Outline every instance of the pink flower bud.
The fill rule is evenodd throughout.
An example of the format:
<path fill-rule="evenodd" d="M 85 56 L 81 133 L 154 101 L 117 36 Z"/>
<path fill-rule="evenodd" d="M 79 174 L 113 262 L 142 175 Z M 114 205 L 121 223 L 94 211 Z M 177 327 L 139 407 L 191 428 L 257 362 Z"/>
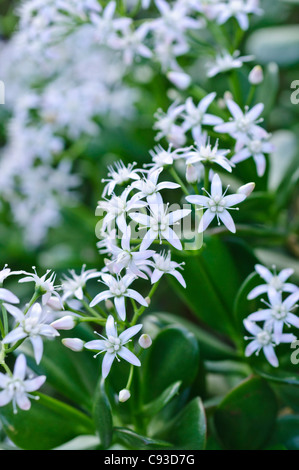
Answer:
<path fill-rule="evenodd" d="M 72 350 L 72 351 L 79 352 L 83 350 L 85 342 L 78 338 L 66 338 L 62 340 L 63 345 L 68 348 Z"/>
<path fill-rule="evenodd" d="M 249 75 L 249 82 L 253 85 L 257 85 L 263 82 L 264 78 L 263 70 L 261 66 L 257 65 L 252 70 Z"/>
<path fill-rule="evenodd" d="M 243 194 L 247 196 L 245 197 L 249 197 L 253 191 L 255 187 L 255 183 L 249 183 L 245 185 L 240 187 L 237 191 L 238 194 Z"/>
<path fill-rule="evenodd" d="M 187 165 L 186 172 L 186 181 L 190 184 L 196 184 L 198 181 L 198 176 L 199 178 L 198 172 L 195 166 L 191 165 Z"/>
<path fill-rule="evenodd" d="M 51 323 L 51 326 L 58 330 L 70 330 L 74 328 L 76 326 L 77 322 L 73 316 L 67 315 Z"/>
<path fill-rule="evenodd" d="M 148 349 L 152 344 L 152 340 L 150 336 L 147 334 L 143 334 L 139 339 L 138 344 L 139 342 L 140 347 L 144 349 Z"/>

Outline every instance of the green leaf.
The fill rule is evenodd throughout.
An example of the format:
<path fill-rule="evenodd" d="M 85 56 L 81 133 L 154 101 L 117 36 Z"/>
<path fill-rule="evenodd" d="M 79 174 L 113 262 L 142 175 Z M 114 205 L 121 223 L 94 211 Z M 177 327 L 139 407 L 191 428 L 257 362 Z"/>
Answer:
<path fill-rule="evenodd" d="M 157 399 L 164 390 L 176 381 L 182 381 L 182 388 L 190 386 L 196 376 L 199 365 L 199 350 L 197 341 L 193 334 L 187 330 L 179 327 L 169 327 L 162 331 L 153 342 L 152 346 L 148 352 L 147 360 L 143 368 L 144 377 L 143 384 L 143 396 L 145 403 Z"/>
<path fill-rule="evenodd" d="M 52 449 L 69 441 L 79 435 L 94 434 L 94 427 L 92 421 L 89 417 L 70 406 L 62 402 L 38 393 L 40 400 L 32 403 L 31 411 L 23 411 L 19 410 L 17 414 L 13 413 L 12 405 L 10 404 L 0 409 L 0 418 L 4 429 L 8 437 L 19 447 L 26 450 L 47 450 Z"/>
<path fill-rule="evenodd" d="M 105 389 L 105 383 L 102 378 L 99 382 L 95 395 L 94 401 L 93 414 L 96 429 L 101 441 L 101 445 L 106 449 L 110 446 L 112 440 L 113 430 L 112 412 L 110 403 L 107 395 Z"/>
<path fill-rule="evenodd" d="M 279 67 L 275 62 L 271 62 L 265 67 L 264 76 L 264 80 L 262 84 L 258 87 L 255 99 L 255 103 L 263 102 L 264 106 L 263 116 L 266 117 L 271 113 L 275 105 L 277 97 L 279 90 L 280 79 L 279 74 Z M 272 163 L 272 155 L 271 157 L 271 165 Z"/>
<path fill-rule="evenodd" d="M 44 354 L 40 364 L 36 365 L 31 345 L 26 341 L 19 350 L 25 353 L 28 359 L 28 366 L 38 375 L 47 375 L 47 383 L 64 396 L 83 407 L 90 410 L 92 405 L 92 399 L 99 374 L 99 367 L 97 362 L 88 351 L 84 351 L 77 353 L 70 350 L 61 344 L 62 337 L 79 337 L 86 341 L 93 339 L 93 336 L 88 327 L 79 325 L 73 331 L 63 332 L 60 338 L 53 341 L 44 341 Z"/>
<path fill-rule="evenodd" d="M 188 286 L 184 290 L 170 275 L 169 280 L 193 312 L 203 321 L 208 325 L 220 332 L 230 335 L 234 335 L 235 331 L 233 327 L 232 316 L 232 299 L 236 294 L 240 281 L 239 276 L 229 250 L 221 240 L 215 237 L 211 238 L 206 237 L 204 245 L 200 254 L 196 256 L 188 258 L 184 270 L 184 277 Z"/>
<path fill-rule="evenodd" d="M 164 439 L 166 439 L 171 442 L 176 450 L 204 450 L 206 443 L 206 419 L 203 405 L 200 398 L 198 397 L 187 404 L 181 412 L 161 431 L 157 437 Z"/>
<path fill-rule="evenodd" d="M 256 31 L 250 36 L 246 46 L 247 51 L 255 56 L 256 62 L 262 64 L 267 64 L 270 62 L 276 62 L 281 67 L 286 67 L 295 64 L 299 61 L 299 30 L 297 25 L 283 25 L 285 26 L 269 27 L 260 29 Z"/>
<path fill-rule="evenodd" d="M 299 415 L 292 415 L 290 416 L 284 416 L 279 418 L 277 424 L 277 429 L 275 435 L 275 439 L 278 443 L 283 445 L 289 450 L 299 450 Z"/>
<path fill-rule="evenodd" d="M 124 444 L 128 447 L 135 450 L 142 450 L 149 449 L 147 450 L 166 449 L 172 446 L 167 442 L 143 436 L 136 433 L 129 429 L 116 427 L 114 431 L 115 433 L 115 438 L 119 441 Z"/>
<path fill-rule="evenodd" d="M 281 370 L 275 370 L 275 374 L 274 372 L 269 372 L 263 371 L 257 368 L 255 368 L 255 372 L 262 377 L 271 382 L 280 384 L 289 385 L 295 387 L 299 387 L 299 375 L 291 374 L 290 372 L 286 372 Z M 298 402 L 299 404 L 299 399 Z"/>
<path fill-rule="evenodd" d="M 152 402 L 149 403 L 142 408 L 141 413 L 145 416 L 151 417 L 155 415 L 162 409 L 171 401 L 174 396 L 178 394 L 181 384 L 180 380 L 166 389 L 157 399 Z"/>
<path fill-rule="evenodd" d="M 215 360 L 236 359 L 236 351 L 231 347 L 209 332 L 201 328 L 197 325 L 183 318 L 176 315 L 165 313 L 154 313 L 154 314 L 146 317 L 144 322 L 146 331 L 148 323 L 157 323 L 161 327 L 173 325 L 179 325 L 193 333 L 198 341 L 201 353 L 204 360 Z"/>
<path fill-rule="evenodd" d="M 257 377 L 252 377 L 243 382 L 228 394 L 218 407 L 215 413 L 214 420 L 217 433 L 222 443 L 227 449 L 238 450 L 256 450 L 262 448 L 267 442 L 273 430 L 277 412 L 277 405 L 275 395 L 265 380 Z"/>

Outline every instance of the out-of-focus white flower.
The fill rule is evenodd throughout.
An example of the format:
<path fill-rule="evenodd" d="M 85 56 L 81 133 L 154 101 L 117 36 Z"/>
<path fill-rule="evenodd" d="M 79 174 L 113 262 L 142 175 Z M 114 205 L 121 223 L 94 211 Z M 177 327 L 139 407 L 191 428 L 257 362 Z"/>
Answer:
<path fill-rule="evenodd" d="M 259 0 L 228 0 L 228 2 L 224 2 L 220 4 L 217 13 L 217 21 L 219 24 L 223 24 L 227 22 L 230 18 L 235 17 L 239 24 L 242 30 L 247 30 L 249 27 L 249 20 L 248 15 L 253 14 L 257 15 L 261 15 L 264 11 L 259 8 Z"/>
<path fill-rule="evenodd" d="M 149 23 L 144 23 L 135 30 L 129 28 L 124 32 L 123 32 L 122 36 L 115 36 L 111 37 L 109 41 L 109 45 L 111 48 L 122 52 L 124 62 L 125 66 L 131 66 L 136 58 L 143 57 L 148 59 L 152 57 L 152 51 L 145 44 L 145 38 L 147 35 L 150 28 Z"/>
<path fill-rule="evenodd" d="M 160 278 L 165 274 L 169 274 L 175 277 L 182 286 L 186 289 L 186 283 L 182 275 L 177 269 L 182 269 L 182 266 L 186 263 L 178 263 L 171 260 L 171 252 L 169 251 L 168 253 L 162 252 L 161 254 L 157 253 L 153 255 L 153 262 L 150 262 L 150 264 L 154 269 L 153 273 L 151 277 L 151 283 L 153 284 L 159 281 Z"/>
<path fill-rule="evenodd" d="M 211 190 L 211 195 L 207 192 L 208 196 L 194 195 L 186 197 L 187 201 L 193 204 L 198 205 L 206 209 L 200 221 L 198 229 L 199 233 L 204 232 L 216 216 L 219 226 L 221 221 L 226 226 L 228 230 L 235 234 L 236 228 L 233 219 L 228 211 L 232 209 L 237 204 L 243 202 L 246 198 L 246 194 L 234 194 L 226 196 L 227 189 L 223 194 L 221 180 L 218 174 L 215 174 L 212 181 Z"/>
<path fill-rule="evenodd" d="M 269 303 L 264 301 L 268 308 L 260 310 L 249 315 L 247 320 L 257 322 L 262 321 L 267 322 L 264 324 L 273 329 L 275 335 L 282 335 L 284 325 L 292 325 L 299 329 L 299 317 L 291 312 L 297 307 L 296 303 L 299 299 L 299 289 L 288 297 L 283 302 L 281 292 L 277 292 L 273 287 L 269 287 L 268 293 Z"/>
<path fill-rule="evenodd" d="M 39 364 L 41 360 L 43 352 L 43 342 L 41 337 L 43 336 L 51 338 L 59 336 L 59 333 L 51 326 L 46 323 L 47 318 L 47 314 L 43 308 L 37 303 L 31 306 L 31 307 L 25 315 L 18 307 L 4 303 L 4 305 L 8 312 L 14 317 L 17 322 L 16 328 L 7 334 L 2 341 L 3 344 L 11 344 L 23 339 L 29 338 L 33 347 L 36 363 Z"/>
<path fill-rule="evenodd" d="M 26 274 L 26 277 L 20 279 L 18 283 L 34 282 L 36 290 L 40 290 L 42 294 L 42 302 L 45 306 L 49 300 L 52 296 L 56 296 L 60 300 L 61 304 L 61 308 L 63 309 L 63 303 L 56 289 L 57 288 L 54 284 L 56 276 L 54 272 L 47 278 L 51 271 L 52 270 L 47 270 L 47 272 L 41 277 L 38 276 L 35 267 L 33 267 L 34 273 L 30 273 L 23 271 L 22 274 Z"/>
<path fill-rule="evenodd" d="M 25 411 L 29 410 L 31 407 L 30 398 L 38 401 L 39 397 L 31 395 L 31 392 L 35 392 L 37 390 L 43 385 L 46 379 L 46 376 L 39 376 L 32 379 L 25 379 L 26 375 L 26 361 L 25 357 L 22 353 L 16 360 L 14 368 L 13 375 L 11 376 L 7 374 L 0 373 L 0 387 L 3 391 L 0 391 L 0 407 L 6 406 L 8 403 L 12 402 L 14 414 L 17 414 L 17 407 Z"/>
<path fill-rule="evenodd" d="M 185 109 L 185 105 L 179 105 L 175 101 L 168 109 L 166 113 L 161 109 L 158 110 L 155 115 L 156 121 L 154 125 L 154 129 L 159 131 L 156 137 L 156 140 L 160 140 L 165 137 L 168 141 L 176 147 L 180 147 L 185 144 L 186 138 L 184 129 L 180 126 L 176 124 L 178 118 Z"/>
<path fill-rule="evenodd" d="M 241 109 L 235 102 L 229 99 L 226 103 L 229 110 L 233 117 L 231 121 L 227 123 L 220 124 L 215 127 L 215 131 L 221 133 L 226 133 L 230 134 L 233 138 L 243 140 L 250 136 L 256 139 L 268 138 L 268 133 L 264 129 L 258 125 L 261 121 L 260 116 L 264 109 L 264 104 L 260 103 L 256 105 L 250 110 L 246 106 L 245 114 Z"/>
<path fill-rule="evenodd" d="M 106 321 L 106 330 L 107 338 L 100 335 L 103 339 L 101 340 L 94 340 L 85 344 L 85 348 L 91 350 L 100 352 L 95 357 L 99 354 L 105 353 L 105 355 L 102 364 L 102 374 L 104 379 L 108 376 L 113 362 L 116 357 L 119 361 L 119 357 L 136 366 L 140 366 L 141 364 L 138 358 L 127 348 L 125 346 L 131 339 L 134 336 L 142 329 L 142 325 L 136 325 L 131 327 L 124 331 L 118 336 L 116 325 L 113 317 L 111 314 Z"/>
<path fill-rule="evenodd" d="M 114 299 L 114 303 L 118 314 L 123 322 L 126 318 L 125 297 L 131 298 L 138 302 L 141 306 L 148 307 L 148 305 L 144 298 L 138 292 L 134 290 L 129 288 L 136 277 L 131 275 L 126 275 L 122 278 L 120 277 L 116 278 L 109 274 L 102 274 L 103 282 L 109 289 L 97 294 L 90 304 L 91 307 L 93 307 L 102 301 L 112 298 Z"/>
<path fill-rule="evenodd" d="M 279 292 L 284 292 L 293 293 L 299 290 L 299 288 L 294 284 L 286 282 L 290 276 L 294 274 L 294 270 L 290 268 L 284 269 L 277 274 L 275 266 L 274 269 L 274 274 L 268 269 L 264 266 L 257 264 L 255 266 L 255 270 L 266 283 L 258 286 L 251 291 L 248 295 L 248 300 L 254 299 L 260 295 L 266 293 L 268 293 L 270 288 L 273 288 Z"/>
<path fill-rule="evenodd" d="M 69 270 L 71 277 L 64 276 L 64 278 L 62 281 L 62 286 L 63 293 L 62 300 L 65 301 L 71 297 L 75 297 L 79 300 L 83 300 L 83 290 L 86 285 L 87 281 L 91 279 L 97 278 L 101 276 L 101 273 L 96 271 L 96 269 L 91 269 L 85 271 L 86 265 L 83 265 L 81 271 L 79 275 L 73 270 Z"/>
<path fill-rule="evenodd" d="M 102 197 L 109 196 L 113 193 L 116 186 L 118 185 L 122 185 L 127 183 L 131 180 L 137 180 L 140 178 L 138 174 L 138 169 L 133 170 L 137 163 L 130 164 L 126 167 L 121 160 L 120 162 L 115 162 L 114 166 L 108 166 L 108 179 L 102 179 L 102 182 L 109 182 L 105 187 L 103 192 Z"/>
<path fill-rule="evenodd" d="M 215 76 L 220 73 L 224 73 L 232 70 L 237 69 L 242 67 L 244 62 L 249 62 L 255 59 L 253 56 L 240 56 L 240 51 L 236 51 L 232 54 L 225 50 L 216 56 L 215 61 L 211 61 L 208 65 L 208 69 L 207 76 L 210 78 Z"/>
<path fill-rule="evenodd" d="M 264 329 L 261 328 L 253 322 L 246 319 L 244 323 L 245 328 L 254 336 L 250 337 L 245 337 L 246 340 L 252 340 L 246 348 L 245 352 L 245 356 L 248 357 L 255 353 L 257 356 L 262 349 L 266 358 L 270 364 L 274 367 L 278 367 L 279 363 L 274 349 L 278 344 L 283 343 L 291 343 L 297 338 L 292 334 L 288 334 L 274 335 L 271 326 L 265 326 Z"/>
<path fill-rule="evenodd" d="M 266 168 L 266 161 L 265 154 L 269 154 L 273 152 L 275 148 L 273 144 L 268 140 L 270 136 L 266 136 L 266 138 L 255 138 L 243 137 L 241 141 L 237 143 L 236 147 L 238 150 L 232 158 L 231 161 L 232 163 L 237 164 L 248 159 L 252 156 L 256 165 L 258 176 L 262 177 L 264 175 Z"/>
<path fill-rule="evenodd" d="M 209 94 L 199 102 L 196 107 L 192 99 L 193 98 L 188 98 L 186 102 L 184 112 L 181 114 L 184 119 L 183 127 L 185 132 L 191 130 L 194 140 L 200 140 L 202 133 L 202 126 L 206 125 L 210 126 L 214 126 L 222 123 L 223 121 L 220 117 L 207 113 L 208 108 L 214 100 L 216 96 L 215 92 Z"/>
<path fill-rule="evenodd" d="M 167 207 L 165 208 L 163 203 L 149 204 L 150 215 L 138 213 L 129 213 L 130 217 L 142 227 L 147 227 L 148 230 L 143 239 L 139 250 L 146 250 L 156 239 L 160 239 L 161 243 L 162 238 L 166 239 L 169 243 L 177 249 L 182 251 L 182 245 L 178 236 L 170 226 L 176 224 L 183 218 L 190 214 L 192 210 L 186 209 L 181 209 L 169 213 Z"/>

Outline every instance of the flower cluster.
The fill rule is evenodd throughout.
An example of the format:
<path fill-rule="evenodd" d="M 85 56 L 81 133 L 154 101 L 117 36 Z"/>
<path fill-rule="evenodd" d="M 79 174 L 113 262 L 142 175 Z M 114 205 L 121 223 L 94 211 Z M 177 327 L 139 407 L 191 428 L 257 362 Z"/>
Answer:
<path fill-rule="evenodd" d="M 11 117 L 7 124 L 8 132 L 7 142 L 1 153 L 0 174 L 1 196 L 11 207 L 14 220 L 23 230 L 26 244 L 36 246 L 44 240 L 49 229 L 60 224 L 60 208 L 73 203 L 77 200 L 73 190 L 80 185 L 80 179 L 72 175 L 72 160 L 80 155 L 80 145 L 69 146 L 69 142 L 89 136 L 100 135 L 102 121 L 120 125 L 135 114 L 134 106 L 139 97 L 137 76 L 141 82 L 151 80 L 157 63 L 161 70 L 176 87 L 186 90 L 191 82 L 191 74 L 183 69 L 179 59 L 190 52 L 195 44 L 192 38 L 204 40 L 203 30 L 208 28 L 211 21 L 219 28 L 228 21 L 236 21 L 243 30 L 247 30 L 250 16 L 262 14 L 258 0 L 177 0 L 170 2 L 164 0 L 119 2 L 112 0 L 103 5 L 97 0 L 64 1 L 60 0 L 24 0 L 18 9 L 19 27 L 9 42 L 1 44 L 0 53 L 3 81 L 10 84 L 6 91 L 6 101 Z M 265 160 L 263 155 L 272 151 L 266 134 L 258 135 L 247 132 L 237 142 L 234 164 L 252 156 L 256 162 L 260 176 L 264 172 Z M 208 77 L 240 67 L 252 57 L 241 57 L 238 51 L 230 53 L 222 48 L 222 52 L 214 58 L 207 57 L 209 64 L 207 71 Z M 185 132 L 194 120 L 211 125 L 219 124 L 219 120 L 212 122 L 204 107 L 206 103 L 196 110 L 190 98 L 186 106 Z M 182 133 L 174 133 L 171 140 L 182 141 Z M 200 122 L 194 128 L 194 135 L 198 134 Z M 134 78 L 132 87 L 132 80 L 125 80 L 130 75 Z M 52 175 L 45 182 L 45 175 Z M 43 181 L 40 186 L 35 181 Z M 61 171 L 64 177 L 59 179 Z M 61 165 L 56 164 L 63 159 Z"/>
<path fill-rule="evenodd" d="M 288 333 L 284 333 L 284 326 L 299 328 L 299 317 L 293 313 L 297 306 L 296 304 L 299 299 L 299 288 L 295 285 L 286 281 L 295 272 L 291 269 L 284 269 L 279 273 L 275 272 L 277 268 L 273 267 L 274 273 L 262 265 L 256 265 L 256 271 L 265 283 L 258 286 L 251 291 L 248 295 L 248 300 L 254 299 L 263 294 L 267 294 L 268 301 L 262 300 L 266 307 L 251 314 L 244 321 L 244 327 L 254 336 L 245 338 L 253 340 L 248 345 L 245 351 L 246 357 L 250 356 L 254 353 L 258 354 L 262 349 L 269 363 L 274 367 L 279 367 L 279 362 L 274 349 L 281 343 L 291 343 L 297 339 L 293 334 Z M 262 327 L 256 324 L 260 322 L 264 323 Z"/>

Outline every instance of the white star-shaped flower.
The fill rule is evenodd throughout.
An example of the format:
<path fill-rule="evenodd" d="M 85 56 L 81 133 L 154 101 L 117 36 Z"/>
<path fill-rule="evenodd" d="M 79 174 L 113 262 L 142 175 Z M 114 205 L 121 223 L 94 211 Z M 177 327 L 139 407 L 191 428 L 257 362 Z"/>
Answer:
<path fill-rule="evenodd" d="M 99 354 L 105 353 L 105 355 L 102 364 L 102 373 L 104 380 L 108 375 L 115 357 L 119 361 L 119 357 L 136 366 L 140 366 L 141 364 L 138 358 L 127 348 L 125 346 L 131 339 L 135 335 L 142 329 L 142 325 L 136 325 L 127 329 L 118 336 L 116 324 L 111 314 L 106 321 L 106 330 L 107 338 L 100 335 L 103 339 L 101 340 L 94 340 L 86 343 L 84 348 L 91 350 L 100 352 L 95 357 Z"/>
<path fill-rule="evenodd" d="M 264 303 L 269 307 L 266 309 L 262 309 L 249 315 L 248 320 L 257 322 L 262 321 L 266 322 L 266 325 L 273 329 L 275 335 L 282 335 L 284 325 L 292 325 L 299 329 L 299 317 L 291 312 L 297 307 L 296 303 L 299 299 L 299 288 L 296 293 L 291 294 L 288 298 L 282 301 L 282 296 L 281 292 L 277 292 L 272 286 L 268 291 L 269 303 L 264 301 Z"/>
<path fill-rule="evenodd" d="M 109 172 L 108 173 L 108 179 L 102 179 L 102 182 L 106 182 L 108 183 L 105 187 L 102 196 L 103 197 L 107 196 L 105 195 L 111 196 L 114 190 L 117 185 L 122 185 L 129 182 L 131 180 L 137 180 L 140 178 L 138 174 L 138 169 L 133 170 L 137 163 L 130 164 L 127 166 L 124 165 L 122 161 L 116 162 L 113 167 L 112 165 L 108 167 Z"/>
<path fill-rule="evenodd" d="M 94 269 L 86 270 L 85 272 L 86 265 L 83 265 L 81 271 L 79 275 L 73 270 L 69 270 L 71 277 L 64 276 L 62 283 L 63 297 L 63 301 L 67 300 L 70 297 L 74 297 L 79 300 L 83 300 L 83 288 L 85 287 L 88 280 L 100 277 L 102 273 L 98 272 Z"/>
<path fill-rule="evenodd" d="M 192 98 L 188 98 L 185 105 L 185 111 L 182 115 L 184 119 L 183 128 L 185 132 L 191 129 L 192 135 L 195 140 L 200 140 L 202 133 L 202 125 L 215 126 L 220 124 L 224 121 L 220 117 L 207 113 L 208 108 L 214 100 L 216 96 L 215 92 L 209 94 L 199 102 L 197 106 L 193 102 Z"/>
<path fill-rule="evenodd" d="M 255 266 L 255 270 L 266 283 L 258 286 L 253 289 L 248 295 L 248 300 L 254 299 L 260 295 L 269 292 L 269 288 L 273 288 L 279 292 L 286 292 L 293 293 L 299 290 L 299 288 L 294 284 L 290 283 L 286 283 L 287 279 L 294 273 L 294 269 L 283 269 L 280 273 L 276 274 L 276 269 L 274 266 L 274 274 L 268 269 L 264 266 L 258 264 Z"/>
<path fill-rule="evenodd" d="M 148 307 L 148 304 L 144 298 L 138 292 L 134 290 L 129 288 L 129 287 L 135 279 L 136 277 L 128 274 L 123 277 L 118 277 L 116 278 L 109 274 L 104 273 L 102 276 L 103 283 L 108 287 L 108 289 L 100 293 L 94 298 L 90 304 L 91 307 L 93 307 L 102 301 L 107 299 L 114 298 L 114 303 L 118 314 L 123 322 L 126 318 L 125 297 L 131 298 L 138 302 L 141 306 Z"/>
<path fill-rule="evenodd" d="M 221 180 L 218 174 L 215 174 L 212 181 L 211 190 L 211 195 L 207 192 L 208 196 L 194 195 L 186 197 L 187 201 L 192 204 L 198 205 L 206 209 L 200 221 L 198 229 L 199 233 L 204 232 L 216 216 L 218 221 L 218 225 L 220 225 L 220 221 L 226 226 L 228 230 L 235 234 L 236 228 L 233 219 L 228 211 L 233 209 L 233 206 L 242 202 L 246 199 L 246 194 L 241 193 L 229 195 L 226 196 L 227 189 L 223 194 Z"/>
<path fill-rule="evenodd" d="M 36 363 L 39 364 L 41 360 L 43 352 L 43 345 L 42 336 L 49 338 L 59 336 L 59 334 L 53 327 L 46 323 L 47 317 L 47 309 L 43 309 L 37 302 L 30 308 L 26 314 L 25 314 L 18 308 L 12 305 L 4 303 L 4 305 L 7 311 L 14 317 L 17 322 L 16 328 L 7 334 L 2 341 L 3 344 L 9 344 L 17 342 L 24 339 L 29 338 L 33 347 Z"/>
<path fill-rule="evenodd" d="M 0 387 L 3 391 L 0 391 L 0 407 L 6 406 L 8 403 L 12 402 L 13 406 L 13 410 L 16 415 L 17 411 L 17 407 L 25 411 L 29 410 L 31 408 L 31 404 L 29 398 L 36 400 L 40 398 L 30 394 L 39 389 L 44 383 L 46 379 L 46 376 L 39 376 L 32 379 L 25 379 L 26 375 L 26 361 L 25 357 L 22 353 L 16 360 L 14 368 L 13 375 L 11 376 L 7 374 L 0 373 Z"/>
<path fill-rule="evenodd" d="M 154 268 L 151 278 L 151 283 L 154 284 L 159 281 L 161 277 L 165 274 L 169 274 L 175 277 L 182 286 L 186 289 L 186 283 L 182 275 L 177 269 L 182 269 L 182 266 L 186 263 L 180 263 L 180 264 L 176 262 L 171 260 L 171 255 L 170 251 L 166 254 L 165 252 L 159 253 L 154 254 L 153 258 L 154 262 L 150 262 L 150 266 Z"/>
<path fill-rule="evenodd" d="M 182 244 L 177 235 L 170 226 L 178 223 L 183 218 L 191 213 L 191 209 L 181 209 L 168 213 L 168 207 L 161 203 L 149 204 L 150 215 L 138 213 L 130 213 L 130 217 L 142 227 L 146 227 L 149 229 L 143 238 L 140 248 L 140 250 L 146 250 L 156 239 L 160 239 L 162 242 L 162 238 L 166 239 L 173 247 L 179 250 L 182 250 Z"/>
<path fill-rule="evenodd" d="M 274 335 L 270 326 L 267 326 L 263 329 L 261 328 L 253 322 L 247 319 L 243 321 L 245 328 L 254 336 L 250 337 L 245 337 L 246 340 L 252 340 L 247 346 L 245 352 L 245 356 L 248 357 L 255 353 L 257 356 L 262 349 L 265 356 L 268 361 L 272 366 L 277 368 L 279 364 L 274 348 L 281 343 L 291 343 L 297 339 L 293 334 L 282 334 L 278 336 Z"/>
<path fill-rule="evenodd" d="M 26 274 L 26 277 L 20 279 L 19 282 L 20 283 L 34 282 L 36 289 L 40 289 L 42 294 L 42 301 L 43 305 L 46 305 L 51 296 L 56 296 L 59 300 L 61 304 L 61 308 L 63 308 L 63 304 L 59 294 L 56 290 L 57 286 L 54 285 L 56 274 L 53 272 L 47 279 L 47 277 L 52 270 L 48 270 L 41 278 L 37 275 L 35 267 L 33 267 L 35 273 L 29 273 L 22 270 L 22 274 Z"/>

